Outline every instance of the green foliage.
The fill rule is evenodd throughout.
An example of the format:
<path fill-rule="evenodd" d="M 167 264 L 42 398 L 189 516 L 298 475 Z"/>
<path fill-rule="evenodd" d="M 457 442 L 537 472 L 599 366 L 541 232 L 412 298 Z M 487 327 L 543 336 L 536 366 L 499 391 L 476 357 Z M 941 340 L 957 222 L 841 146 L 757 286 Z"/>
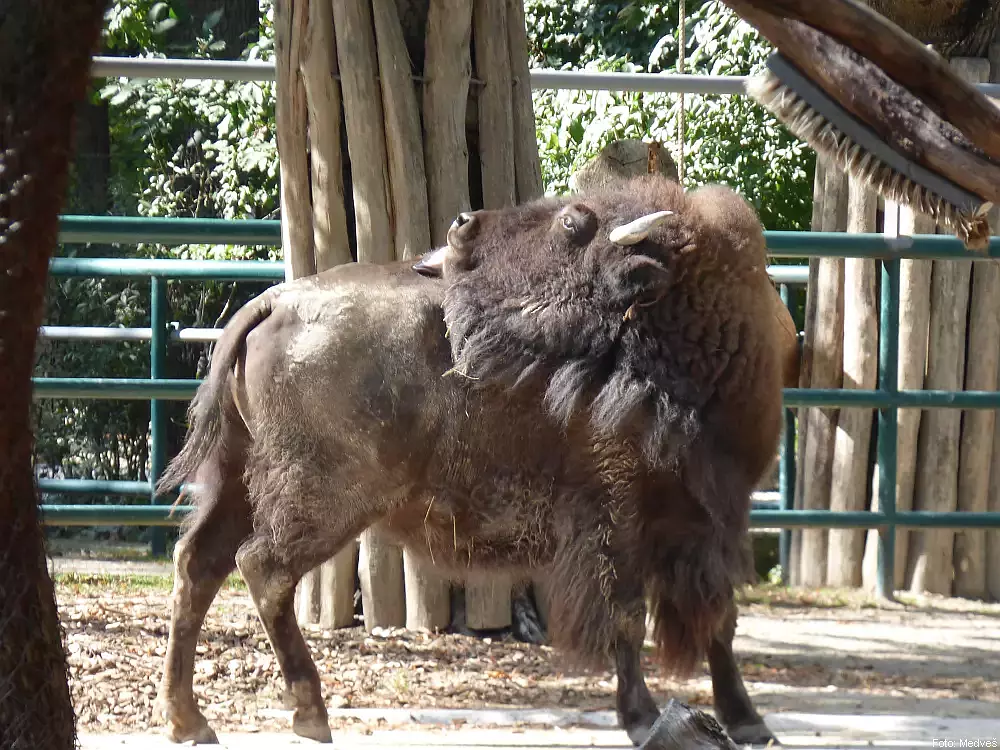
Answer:
<path fill-rule="evenodd" d="M 740 192 L 758 211 L 768 229 L 806 229 L 810 216 L 814 155 L 768 113 L 746 96 L 685 96 L 685 183 L 690 186 L 712 182 L 725 183 Z M 622 0 L 596 5 L 582 25 L 592 31 L 575 37 L 574 8 L 560 6 L 555 0 L 529 0 L 525 11 L 532 34 L 533 65 L 593 70 L 659 72 L 677 55 L 677 3 L 649 4 Z M 676 159 L 680 95 L 573 91 L 537 91 L 534 96 L 537 131 L 546 190 L 550 193 L 566 193 L 570 176 L 610 141 L 621 138 L 656 139 L 667 145 Z M 685 72 L 716 75 L 746 75 L 761 67 L 770 49 L 753 28 L 739 19 L 719 1 L 687 3 Z M 551 50 L 558 50 L 559 66 Z"/>

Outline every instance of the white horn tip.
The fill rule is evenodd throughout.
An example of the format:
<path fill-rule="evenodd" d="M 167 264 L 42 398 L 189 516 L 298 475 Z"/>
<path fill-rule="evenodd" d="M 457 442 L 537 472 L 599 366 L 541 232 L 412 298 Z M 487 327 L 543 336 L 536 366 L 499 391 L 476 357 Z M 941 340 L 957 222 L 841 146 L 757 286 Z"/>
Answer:
<path fill-rule="evenodd" d="M 648 214 L 612 230 L 609 235 L 609 239 L 612 243 L 620 245 L 633 245 L 645 239 L 652 230 L 664 221 L 667 217 L 674 215 L 672 211 L 666 210 Z"/>

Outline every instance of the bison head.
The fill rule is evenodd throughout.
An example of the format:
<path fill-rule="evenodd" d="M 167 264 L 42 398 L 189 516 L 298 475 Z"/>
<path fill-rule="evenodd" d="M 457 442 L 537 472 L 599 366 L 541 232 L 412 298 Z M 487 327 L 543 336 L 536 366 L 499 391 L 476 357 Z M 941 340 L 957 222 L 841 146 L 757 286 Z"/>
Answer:
<path fill-rule="evenodd" d="M 647 454 L 662 455 L 668 435 L 690 434 L 694 429 L 696 412 L 711 392 L 711 383 L 698 382 L 697 373 L 717 369 L 715 365 L 692 369 L 690 348 L 672 315 L 698 315 L 697 305 L 685 311 L 690 295 L 717 295 L 709 279 L 717 269 L 723 276 L 742 255 L 735 246 L 751 244 L 759 253 L 742 253 L 743 261 L 763 263 L 763 238 L 756 218 L 742 200 L 724 188 L 709 188 L 737 203 L 741 222 L 686 195 L 677 183 L 658 176 L 636 178 L 605 191 L 559 199 L 542 199 L 514 207 L 459 214 L 449 231 L 446 246 L 425 256 L 415 267 L 420 273 L 442 276 L 448 282 L 444 307 L 456 373 L 478 382 L 518 386 L 530 381 L 543 383 L 547 408 L 563 422 L 587 405 L 593 425 L 604 432 L 644 419 Z"/>

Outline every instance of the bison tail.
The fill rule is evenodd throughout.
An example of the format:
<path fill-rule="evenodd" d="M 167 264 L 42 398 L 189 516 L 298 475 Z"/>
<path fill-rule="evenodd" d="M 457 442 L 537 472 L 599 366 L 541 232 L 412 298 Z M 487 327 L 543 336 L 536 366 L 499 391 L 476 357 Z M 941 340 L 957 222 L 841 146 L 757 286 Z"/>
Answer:
<path fill-rule="evenodd" d="M 271 314 L 273 307 L 273 294 L 265 292 L 239 310 L 227 326 L 215 346 L 208 375 L 196 391 L 187 411 L 189 427 L 183 448 L 177 456 L 168 463 L 156 486 L 156 494 L 163 494 L 179 486 L 193 477 L 199 466 L 216 447 L 221 437 L 225 399 L 229 397 L 226 386 L 248 334 Z"/>

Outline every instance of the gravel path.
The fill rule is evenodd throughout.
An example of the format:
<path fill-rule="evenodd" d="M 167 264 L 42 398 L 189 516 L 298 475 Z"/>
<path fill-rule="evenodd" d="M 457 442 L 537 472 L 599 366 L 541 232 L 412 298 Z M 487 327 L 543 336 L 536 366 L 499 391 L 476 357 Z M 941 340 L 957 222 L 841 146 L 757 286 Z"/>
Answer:
<path fill-rule="evenodd" d="M 749 691 L 762 712 L 863 713 L 967 718 L 1000 717 L 1000 608 L 941 598 L 876 608 L 857 595 L 768 594 L 771 604 L 754 603 L 753 592 L 742 605 L 736 647 Z M 614 682 L 611 674 L 568 672 L 552 649 L 505 640 L 493 641 L 459 636 L 383 631 L 368 636 L 360 627 L 329 632 L 313 628 L 305 633 L 321 673 L 335 728 L 365 731 L 387 724 L 368 709 L 499 708 L 598 711 L 587 722 L 605 726 L 613 706 Z M 158 726 L 151 713 L 166 643 L 169 605 L 167 590 L 138 590 L 105 577 L 93 583 L 73 577 L 57 586 L 69 657 L 73 694 L 82 733 L 143 732 Z M 198 649 L 195 688 L 206 714 L 217 730 L 232 732 L 286 732 L 289 720 L 281 701 L 282 684 L 273 656 L 245 591 L 224 590 L 210 612 Z M 703 708 L 711 705 L 711 685 L 706 673 L 681 682 L 661 678 L 650 655 L 646 664 L 649 686 L 661 703 L 673 696 Z"/>

